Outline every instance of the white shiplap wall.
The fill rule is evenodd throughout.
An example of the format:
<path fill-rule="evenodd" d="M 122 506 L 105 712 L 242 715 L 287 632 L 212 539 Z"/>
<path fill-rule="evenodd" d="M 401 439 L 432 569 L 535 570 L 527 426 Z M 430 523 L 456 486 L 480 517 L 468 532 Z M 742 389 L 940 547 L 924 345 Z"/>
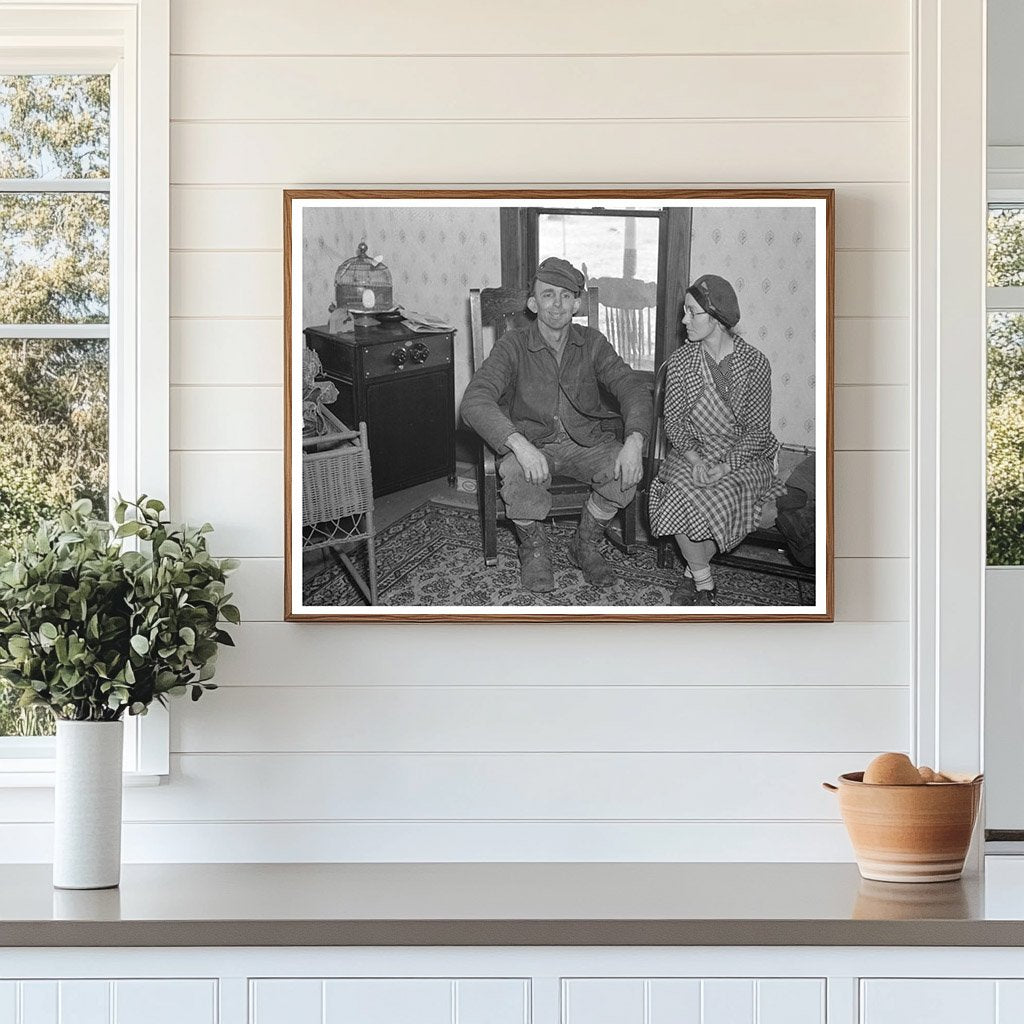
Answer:
<path fill-rule="evenodd" d="M 619 3 L 522 3 L 494 14 L 467 0 L 353 5 L 321 0 L 173 0 L 171 161 L 172 497 L 174 514 L 217 523 L 216 547 L 245 560 L 235 589 L 246 620 L 217 674 L 223 689 L 173 713 L 171 784 L 126 793 L 126 857 L 145 860 L 492 859 L 849 859 L 849 846 L 821 780 L 861 767 L 880 749 L 907 749 L 910 739 L 910 73 L 910 0 L 651 2 L 634 18 Z M 454 625 L 323 625 L 282 623 L 282 322 L 281 189 L 288 186 L 461 184 L 794 185 L 837 188 L 836 624 Z M 5 818 L 42 830 L 50 812 L 46 796 L 12 793 Z"/>

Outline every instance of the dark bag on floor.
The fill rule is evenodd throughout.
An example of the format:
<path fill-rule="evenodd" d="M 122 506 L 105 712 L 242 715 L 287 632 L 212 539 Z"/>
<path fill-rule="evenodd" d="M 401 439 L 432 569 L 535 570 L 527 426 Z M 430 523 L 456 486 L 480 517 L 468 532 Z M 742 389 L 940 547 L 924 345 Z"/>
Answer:
<path fill-rule="evenodd" d="M 777 499 L 777 510 L 776 527 L 785 539 L 791 557 L 798 564 L 813 569 L 815 565 L 815 459 L 813 453 L 798 464 L 793 470 L 786 483 L 786 492 Z"/>

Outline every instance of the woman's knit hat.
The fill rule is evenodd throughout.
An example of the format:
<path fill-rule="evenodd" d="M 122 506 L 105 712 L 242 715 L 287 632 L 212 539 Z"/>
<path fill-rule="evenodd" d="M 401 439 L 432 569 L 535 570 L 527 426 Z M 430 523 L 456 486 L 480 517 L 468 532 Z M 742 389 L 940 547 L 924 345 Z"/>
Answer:
<path fill-rule="evenodd" d="M 740 321 L 740 313 L 737 296 L 731 284 L 720 276 L 708 274 L 700 277 L 686 290 L 703 309 L 729 329 L 735 326 Z"/>

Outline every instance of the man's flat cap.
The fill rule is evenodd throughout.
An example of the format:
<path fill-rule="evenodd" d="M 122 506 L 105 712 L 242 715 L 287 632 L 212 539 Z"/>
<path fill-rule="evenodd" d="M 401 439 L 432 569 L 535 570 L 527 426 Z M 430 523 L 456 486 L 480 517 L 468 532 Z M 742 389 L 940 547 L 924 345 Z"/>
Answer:
<path fill-rule="evenodd" d="M 585 283 L 584 275 L 569 262 L 557 257 L 548 257 L 539 264 L 536 274 L 537 280 L 564 288 L 578 294 L 583 290 Z"/>

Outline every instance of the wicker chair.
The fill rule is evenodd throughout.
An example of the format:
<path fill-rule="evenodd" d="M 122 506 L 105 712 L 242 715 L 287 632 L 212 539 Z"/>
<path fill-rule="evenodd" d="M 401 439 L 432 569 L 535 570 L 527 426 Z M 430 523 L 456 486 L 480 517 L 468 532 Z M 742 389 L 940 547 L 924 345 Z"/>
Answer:
<path fill-rule="evenodd" d="M 361 422 L 358 431 L 350 430 L 326 409 L 322 411 L 330 431 L 324 435 L 303 438 L 303 488 L 302 507 L 303 551 L 329 547 L 345 568 L 370 605 L 377 604 L 377 581 L 373 493 L 366 425 Z M 349 556 L 352 545 L 365 541 L 367 545 L 368 578 L 364 578 Z"/>

